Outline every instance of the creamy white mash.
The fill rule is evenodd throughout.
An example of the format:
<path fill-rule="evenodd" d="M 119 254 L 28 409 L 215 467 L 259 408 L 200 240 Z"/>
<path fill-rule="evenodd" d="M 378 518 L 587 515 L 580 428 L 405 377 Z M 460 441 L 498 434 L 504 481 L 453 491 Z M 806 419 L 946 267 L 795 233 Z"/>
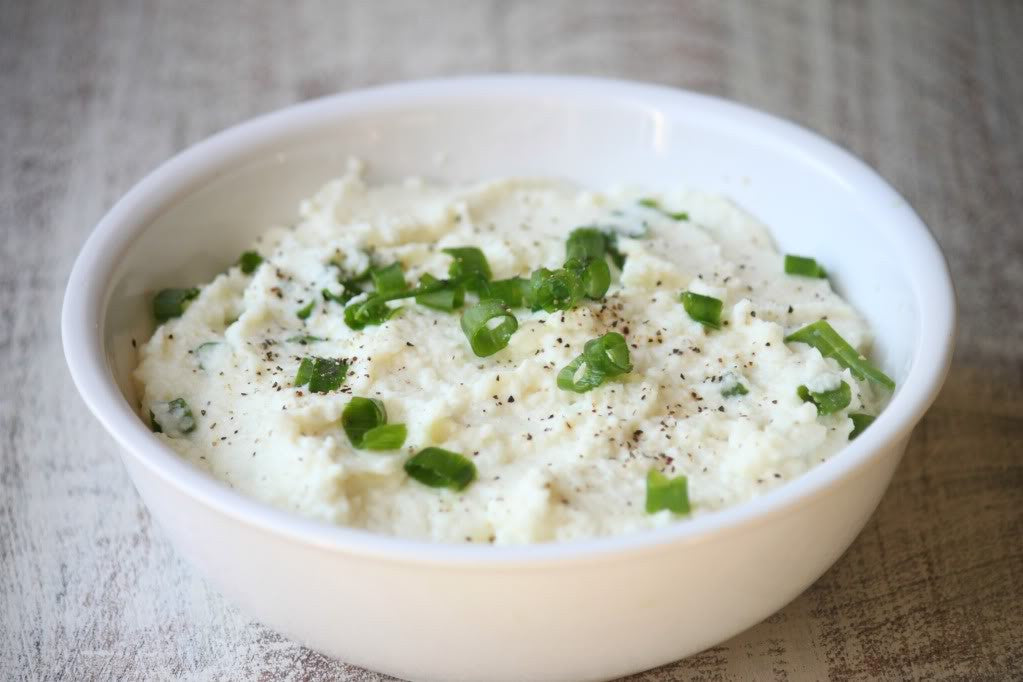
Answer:
<path fill-rule="evenodd" d="M 195 422 L 167 424 L 159 437 L 188 460 L 245 494 L 309 517 L 396 536 L 454 542 L 527 543 L 621 534 L 679 521 L 671 511 L 645 512 L 646 478 L 651 469 L 686 478 L 693 516 L 744 501 L 807 471 L 846 445 L 853 427 L 849 413 L 877 413 L 886 395 L 807 344 L 783 342 L 785 335 L 821 318 L 860 351 L 869 345 L 869 331 L 860 316 L 834 293 L 826 279 L 787 275 L 765 227 L 724 198 L 680 191 L 658 196 L 660 210 L 638 203 L 641 193 L 595 192 L 544 180 L 508 179 L 463 186 L 434 186 L 418 180 L 370 187 L 357 163 L 302 204 L 297 225 L 269 230 L 253 247 L 266 259 L 251 275 L 234 266 L 205 286 L 180 317 L 166 321 L 142 347 L 136 377 L 142 389 L 143 415 L 180 417 L 182 398 Z M 584 300 L 568 312 L 513 310 L 519 325 L 506 348 L 484 359 L 474 355 L 454 313 L 433 310 L 406 299 L 391 302 L 403 313 L 357 332 L 345 325 L 342 303 L 322 298 L 321 290 L 341 291 L 339 280 L 377 264 L 401 263 L 410 287 L 427 274 L 444 279 L 452 259 L 442 248 L 474 246 L 483 251 L 496 280 L 562 266 L 568 232 L 581 225 L 610 226 L 626 259 L 603 301 Z M 627 338 L 633 370 L 583 394 L 558 389 L 556 376 L 591 340 L 613 330 Z M 341 412 L 354 395 L 382 400 L 390 423 L 406 424 L 408 436 L 400 450 L 381 452 L 354 449 L 340 426 Z M 402 466 L 410 456 L 431 445 L 462 454 L 476 465 L 477 478 L 461 491 L 428 487 L 408 476 Z M 319 394 L 294 385 L 300 361 L 307 356 L 345 359 L 351 364 L 341 389 Z M 723 300 L 720 330 L 708 329 L 688 316 L 678 297 L 685 290 Z M 796 390 L 831 391 L 844 381 L 852 388 L 849 406 L 823 417 Z M 288 341 L 304 334 L 323 341 Z M 313 303 L 305 320 L 296 314 Z"/>

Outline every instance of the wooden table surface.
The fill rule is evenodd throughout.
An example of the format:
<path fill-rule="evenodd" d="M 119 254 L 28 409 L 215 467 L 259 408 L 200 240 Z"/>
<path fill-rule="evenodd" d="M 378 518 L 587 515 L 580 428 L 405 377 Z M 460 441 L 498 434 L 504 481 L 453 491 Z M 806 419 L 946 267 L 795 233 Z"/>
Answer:
<path fill-rule="evenodd" d="M 917 429 L 891 488 L 861 536 L 831 570 L 793 603 L 755 627 L 686 661 L 635 676 L 634 680 L 713 679 L 1002 679 L 1023 677 L 1023 81 L 1023 1 L 977 1 L 547 2 L 201 2 L 0 1 L 0 571 L 0 679 L 313 679 L 380 680 L 385 677 L 331 661 L 275 634 L 236 611 L 175 555 L 132 489 L 111 441 L 79 400 L 63 362 L 58 323 L 62 293 L 74 256 L 94 224 L 119 196 L 157 163 L 225 126 L 296 101 L 370 84 L 436 75 L 504 71 L 588 73 L 667 83 L 730 97 L 795 120 L 839 142 L 880 170 L 916 207 L 946 252 L 959 293 L 961 322 L 954 367 L 936 404 Z"/>

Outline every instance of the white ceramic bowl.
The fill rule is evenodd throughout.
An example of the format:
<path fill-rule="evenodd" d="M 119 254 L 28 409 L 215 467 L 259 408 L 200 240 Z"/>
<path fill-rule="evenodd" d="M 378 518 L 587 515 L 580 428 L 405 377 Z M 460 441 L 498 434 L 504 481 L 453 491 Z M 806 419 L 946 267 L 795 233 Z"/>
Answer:
<path fill-rule="evenodd" d="M 726 101 L 657 86 L 583 78 L 549 77 L 485 77 L 408 83 L 343 94 L 291 107 L 230 129 L 178 155 L 143 179 L 104 217 L 85 245 L 71 274 L 63 310 L 63 340 L 69 368 L 87 405 L 123 449 L 121 454 L 141 496 L 178 549 L 245 612 L 315 649 L 361 666 L 412 679 L 469 680 L 605 679 L 667 663 L 706 648 L 756 623 L 794 598 L 823 573 L 850 544 L 880 501 L 913 428 L 935 397 L 948 368 L 954 329 L 954 296 L 946 265 L 929 232 L 902 198 L 869 168 L 836 146 L 799 127 Z M 224 268 L 269 224 L 294 217 L 298 200 L 341 171 L 349 155 L 367 159 L 374 177 L 394 180 L 414 173 L 449 182 L 521 174 L 563 177 L 596 187 L 626 181 L 657 188 L 680 183 L 728 194 L 771 226 L 782 250 L 814 255 L 825 263 L 835 285 L 867 317 L 877 336 L 875 358 L 900 384 L 892 402 L 872 426 L 846 449 L 800 478 L 747 503 L 655 531 L 594 541 L 509 548 L 429 544 L 395 539 L 309 521 L 245 498 L 186 463 L 156 439 L 135 412 L 136 398 L 130 375 L 136 360 L 132 341 L 151 334 L 150 296 L 161 287 L 205 281 Z"/>

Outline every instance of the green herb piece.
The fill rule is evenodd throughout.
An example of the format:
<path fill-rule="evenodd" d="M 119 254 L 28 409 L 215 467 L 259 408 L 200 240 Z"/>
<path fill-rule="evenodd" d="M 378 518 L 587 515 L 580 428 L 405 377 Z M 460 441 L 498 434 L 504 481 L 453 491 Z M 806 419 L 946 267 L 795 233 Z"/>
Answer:
<path fill-rule="evenodd" d="M 344 311 L 344 320 L 347 326 L 354 330 L 361 330 L 367 326 L 381 324 L 397 314 L 400 308 L 393 309 L 386 305 L 387 298 L 375 296 L 371 296 L 362 302 L 348 305 Z"/>
<path fill-rule="evenodd" d="M 404 278 L 404 272 L 400 263 L 396 262 L 386 267 L 373 269 L 371 272 L 371 276 L 378 295 L 386 296 L 407 290 L 407 284 Z"/>
<path fill-rule="evenodd" d="M 479 357 L 487 357 L 506 347 L 511 337 L 518 328 L 518 321 L 508 308 L 500 300 L 484 300 L 466 310 L 461 317 L 461 327 L 475 355 Z"/>
<path fill-rule="evenodd" d="M 805 257 L 787 254 L 784 260 L 784 270 L 786 274 L 817 278 L 826 278 L 826 271 L 812 258 Z"/>
<path fill-rule="evenodd" d="M 663 208 L 658 201 L 652 198 L 641 198 L 637 203 L 642 206 L 652 209 L 676 221 L 684 221 L 689 219 L 687 212 L 670 212 Z"/>
<path fill-rule="evenodd" d="M 460 491 L 467 487 L 476 477 L 476 468 L 472 461 L 460 454 L 437 447 L 427 447 L 405 462 L 404 469 L 410 477 L 428 486 L 438 488 L 448 488 L 456 491 Z"/>
<path fill-rule="evenodd" d="M 157 322 L 162 323 L 170 319 L 181 316 L 192 300 L 200 294 L 199 288 L 171 288 L 162 290 L 156 294 L 153 300 L 153 313 Z"/>
<path fill-rule="evenodd" d="M 580 278 L 575 272 L 564 269 L 560 269 L 553 271 L 542 267 L 532 273 L 530 281 L 530 297 L 533 309 L 542 309 L 549 313 L 560 310 L 568 310 L 574 307 L 585 292 Z"/>
<path fill-rule="evenodd" d="M 842 380 L 838 388 L 821 392 L 810 391 L 806 385 L 800 385 L 797 389 L 797 395 L 805 402 L 812 402 L 817 408 L 818 415 L 829 415 L 847 407 L 851 401 L 851 390 L 848 384 Z"/>
<path fill-rule="evenodd" d="M 530 295 L 530 281 L 520 277 L 513 277 L 509 279 L 485 282 L 478 291 L 481 300 L 498 300 L 511 308 L 522 307 L 528 303 Z"/>
<path fill-rule="evenodd" d="M 287 338 L 286 341 L 290 343 L 297 343 L 303 345 L 307 345 L 311 343 L 321 342 L 327 339 L 307 334 L 300 334 Z"/>
<path fill-rule="evenodd" d="M 895 382 L 861 355 L 834 330 L 826 320 L 819 320 L 785 337 L 784 341 L 805 343 L 815 348 L 826 358 L 833 358 L 843 367 L 849 369 L 853 376 L 861 380 L 866 378 L 879 384 L 890 390 L 895 390 Z"/>
<path fill-rule="evenodd" d="M 308 304 L 296 311 L 296 316 L 300 319 L 305 320 L 309 318 L 315 306 L 316 302 L 315 300 L 311 300 Z"/>
<path fill-rule="evenodd" d="M 626 257 L 618 248 L 618 235 L 614 233 L 608 235 L 607 248 L 608 254 L 612 261 L 619 270 L 623 270 L 626 259 Z"/>
<path fill-rule="evenodd" d="M 256 251 L 247 251 L 242 253 L 237 264 L 240 268 L 242 273 L 247 274 L 253 273 L 264 261 L 263 257 Z"/>
<path fill-rule="evenodd" d="M 853 421 L 853 428 L 849 435 L 848 440 L 852 440 L 859 436 L 864 431 L 875 421 L 876 417 L 865 413 L 851 413 L 847 416 Z"/>
<path fill-rule="evenodd" d="M 454 260 L 449 267 L 449 275 L 452 280 L 463 282 L 470 291 L 475 291 L 480 287 L 482 282 L 490 281 L 492 277 L 491 270 L 484 254 L 479 248 L 472 247 L 443 248 L 443 252 L 452 256 Z"/>
<path fill-rule="evenodd" d="M 308 391 L 315 393 L 326 393 L 338 389 L 343 383 L 346 377 L 348 368 L 348 362 L 342 359 L 334 358 L 306 357 L 301 362 L 295 378 L 295 386 L 300 387 L 308 384 Z"/>
<path fill-rule="evenodd" d="M 350 292 L 348 288 L 343 288 L 341 293 L 337 294 L 332 293 L 329 289 L 324 288 L 321 292 L 323 299 L 328 302 L 332 301 L 342 305 L 345 305 L 355 294 Z"/>
<path fill-rule="evenodd" d="M 566 241 L 566 260 L 579 260 L 586 263 L 592 260 L 603 259 L 608 247 L 608 236 L 597 227 L 581 227 L 573 230 Z"/>
<path fill-rule="evenodd" d="M 605 296 L 610 286 L 611 281 L 610 268 L 602 257 L 601 259 L 592 261 L 587 265 L 581 276 L 583 288 L 587 297 L 594 300 L 599 300 Z"/>
<path fill-rule="evenodd" d="M 405 425 L 401 424 L 388 425 L 386 412 L 383 403 L 379 400 L 360 397 L 354 397 L 343 410 L 341 421 L 343 429 L 354 447 L 362 449 L 377 450 L 390 450 L 400 448 L 406 438 L 407 432 Z"/>
<path fill-rule="evenodd" d="M 688 514 L 691 510 L 688 494 L 687 479 L 683 474 L 673 478 L 669 478 L 654 468 L 648 472 L 646 484 L 646 499 L 645 508 L 648 515 L 664 510 L 668 510 L 676 514 Z"/>
<path fill-rule="evenodd" d="M 721 395 L 726 398 L 745 395 L 748 394 L 748 390 L 742 383 L 736 382 L 736 383 L 722 391 Z"/>
<path fill-rule="evenodd" d="M 205 342 L 199 345 L 193 352 L 197 360 L 200 369 L 206 369 L 204 361 L 210 359 L 207 357 L 212 350 L 221 344 L 221 342 L 210 341 L 212 342 Z"/>
<path fill-rule="evenodd" d="M 700 323 L 706 327 L 716 329 L 720 329 L 720 316 L 723 305 L 722 301 L 716 298 L 686 291 L 680 297 L 685 310 L 691 319 Z"/>
<path fill-rule="evenodd" d="M 420 281 L 420 287 L 428 289 L 441 285 L 435 290 L 415 296 L 416 303 L 433 309 L 448 312 L 458 309 L 464 305 L 465 289 L 463 285 L 443 280 L 439 280 L 428 274 L 424 274 Z"/>
<path fill-rule="evenodd" d="M 194 431 L 196 427 L 196 422 L 188 404 L 183 398 L 176 398 L 166 402 L 153 403 L 149 412 L 151 429 L 157 433 L 165 433 L 168 437 L 176 438 Z"/>
<path fill-rule="evenodd" d="M 605 380 L 630 372 L 632 367 L 628 346 L 624 336 L 616 332 L 610 332 L 587 342 L 582 353 L 560 371 L 557 377 L 557 384 L 560 389 L 580 393 L 586 392 L 602 384 Z"/>

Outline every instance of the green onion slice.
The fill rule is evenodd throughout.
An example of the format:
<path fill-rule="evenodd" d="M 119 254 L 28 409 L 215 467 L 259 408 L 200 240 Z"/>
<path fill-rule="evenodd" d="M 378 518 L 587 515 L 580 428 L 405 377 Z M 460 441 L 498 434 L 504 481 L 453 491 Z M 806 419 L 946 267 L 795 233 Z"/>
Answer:
<path fill-rule="evenodd" d="M 533 309 L 542 309 L 549 313 L 554 311 L 571 309 L 585 293 L 580 277 L 575 272 L 565 269 L 560 269 L 553 271 L 546 268 L 542 268 L 533 272 L 530 279 L 531 287 L 530 297 Z"/>
<path fill-rule="evenodd" d="M 721 396 L 726 398 L 745 395 L 750 391 L 741 383 L 737 382 L 736 383 L 723 390 Z"/>
<path fill-rule="evenodd" d="M 824 278 L 827 276 L 825 270 L 812 258 L 786 254 L 784 261 L 784 270 L 786 274 L 818 278 Z"/>
<path fill-rule="evenodd" d="M 605 380 L 632 371 L 632 365 L 627 343 L 624 337 L 616 332 L 610 332 L 587 342 L 582 353 L 560 371 L 557 377 L 557 386 L 563 390 L 582 393 L 601 385 Z"/>
<path fill-rule="evenodd" d="M 479 248 L 472 247 L 443 248 L 443 252 L 452 256 L 454 260 L 449 267 L 449 276 L 454 280 L 464 282 L 469 290 L 474 291 L 479 287 L 481 281 L 488 281 L 492 279 L 491 270 L 484 254 Z"/>
<path fill-rule="evenodd" d="M 415 299 L 418 304 L 434 309 L 449 312 L 464 306 L 465 289 L 463 285 L 454 282 L 439 280 L 428 274 L 424 274 L 420 281 L 420 287 L 429 289 L 439 284 L 440 288 L 416 296 Z"/>
<path fill-rule="evenodd" d="M 340 293 L 336 294 L 325 288 L 321 290 L 321 294 L 324 300 L 329 302 L 332 301 L 344 305 L 357 294 L 352 292 L 345 286 Z"/>
<path fill-rule="evenodd" d="M 369 430 L 364 437 L 364 448 L 368 450 L 377 451 L 393 450 L 401 448 L 407 437 L 407 428 L 405 424 L 385 424 Z"/>
<path fill-rule="evenodd" d="M 685 310 L 691 319 L 700 323 L 706 327 L 716 329 L 720 328 L 720 317 L 723 305 L 722 301 L 716 298 L 687 291 L 680 296 Z"/>
<path fill-rule="evenodd" d="M 608 247 L 608 236 L 597 227 L 581 227 L 573 230 L 566 241 L 566 260 L 579 260 L 585 263 L 591 260 L 603 259 Z"/>
<path fill-rule="evenodd" d="M 829 415 L 847 407 L 851 401 L 851 390 L 848 384 L 842 381 L 839 387 L 828 391 L 818 392 L 810 391 L 806 385 L 800 385 L 797 389 L 797 395 L 805 402 L 812 402 L 817 408 L 818 415 Z"/>
<path fill-rule="evenodd" d="M 864 431 L 875 421 L 876 417 L 865 413 L 851 413 L 847 416 L 853 421 L 853 428 L 849 435 L 848 440 L 852 440 L 859 436 Z"/>
<path fill-rule="evenodd" d="M 373 269 L 371 272 L 371 276 L 378 295 L 386 296 L 400 292 L 404 292 L 408 288 L 404 276 L 404 272 L 400 263 L 395 262 L 386 267 Z"/>
<path fill-rule="evenodd" d="M 401 447 L 407 435 L 407 430 L 404 424 L 394 424 L 388 425 L 386 411 L 382 402 L 378 400 L 360 397 L 354 397 L 343 410 L 341 421 L 343 429 L 354 447 L 362 449 L 377 450 L 393 450 Z"/>
<path fill-rule="evenodd" d="M 850 370 L 854 377 L 861 380 L 866 378 L 891 390 L 895 390 L 895 382 L 861 355 L 836 332 L 826 320 L 819 320 L 785 337 L 784 341 L 805 343 L 817 349 L 823 356 L 835 359 L 841 366 Z"/>
<path fill-rule="evenodd" d="M 205 342 L 196 347 L 193 353 L 197 359 L 200 369 L 205 369 L 204 360 L 210 360 L 209 355 L 217 346 L 221 345 L 221 342 L 211 341 L 209 342 Z"/>
<path fill-rule="evenodd" d="M 195 430 L 196 424 L 192 411 L 186 401 L 182 398 L 176 398 L 170 401 L 153 403 L 149 412 L 151 429 L 157 433 L 164 433 L 168 436 L 174 438 L 180 437 Z"/>
<path fill-rule="evenodd" d="M 326 393 L 338 389 L 343 383 L 346 377 L 349 364 L 344 359 L 335 358 L 305 357 L 301 362 L 295 378 L 295 386 L 300 387 L 308 384 L 308 391 L 315 393 Z"/>
<path fill-rule="evenodd" d="M 672 212 L 663 208 L 658 201 L 652 198 L 641 198 L 637 203 L 642 206 L 652 209 L 676 221 L 684 221 L 689 219 L 688 213 L 684 212 Z"/>
<path fill-rule="evenodd" d="M 656 469 L 652 469 L 648 472 L 646 484 L 646 513 L 651 514 L 664 510 L 668 510 L 676 514 L 688 514 L 691 510 L 688 495 L 687 479 L 683 474 L 673 478 L 669 478 Z"/>
<path fill-rule="evenodd" d="M 511 308 L 521 307 L 528 304 L 530 297 L 530 280 L 519 277 L 514 277 L 509 279 L 486 282 L 481 286 L 478 292 L 481 300 L 491 299 L 500 301 Z"/>
<path fill-rule="evenodd" d="M 162 290 L 156 294 L 153 300 L 153 311 L 155 319 L 160 323 L 181 316 L 190 303 L 199 295 L 199 288 L 171 288 Z"/>
<path fill-rule="evenodd" d="M 460 491 L 467 487 L 476 477 L 476 468 L 472 461 L 460 454 L 437 447 L 427 447 L 405 462 L 404 469 L 410 477 L 430 487 L 445 488 Z"/>
<path fill-rule="evenodd" d="M 296 311 L 296 316 L 300 319 L 304 320 L 309 318 L 315 306 L 316 302 L 315 300 L 311 300 L 308 304 Z"/>
<path fill-rule="evenodd" d="M 498 300 L 484 300 L 467 309 L 461 316 L 461 327 L 474 353 L 479 357 L 487 357 L 506 347 L 511 337 L 518 328 L 518 321 L 505 304 Z"/>
<path fill-rule="evenodd" d="M 307 345 L 311 343 L 321 342 L 327 339 L 307 334 L 301 334 L 289 337 L 285 340 L 289 343 L 297 343 L 303 345 Z"/>
<path fill-rule="evenodd" d="M 253 273 L 264 261 L 263 257 L 256 251 L 247 251 L 242 253 L 237 263 L 240 268 L 242 273 L 247 274 Z"/>
<path fill-rule="evenodd" d="M 359 303 L 348 305 L 344 311 L 344 320 L 347 326 L 354 330 L 360 330 L 369 325 L 376 325 L 381 324 L 398 313 L 401 308 L 393 309 L 386 305 L 386 297 L 371 296 L 365 300 Z"/>

